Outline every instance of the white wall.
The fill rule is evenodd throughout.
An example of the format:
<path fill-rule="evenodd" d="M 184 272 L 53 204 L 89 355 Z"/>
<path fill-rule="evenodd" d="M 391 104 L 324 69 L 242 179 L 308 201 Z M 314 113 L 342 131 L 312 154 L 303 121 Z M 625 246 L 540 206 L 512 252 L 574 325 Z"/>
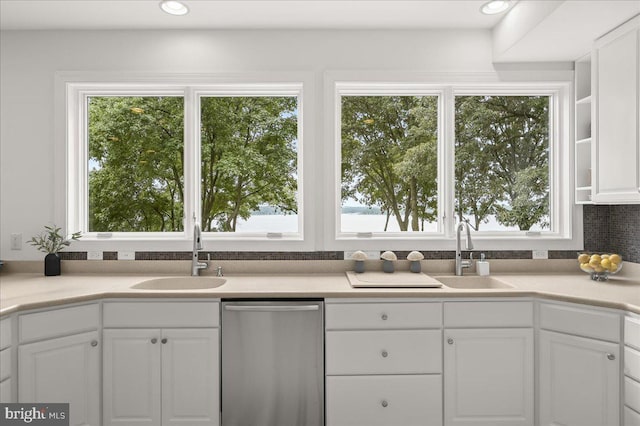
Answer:
<path fill-rule="evenodd" d="M 0 33 L 0 80 L 1 84 L 0 127 L 0 260 L 41 259 L 42 255 L 24 243 L 22 251 L 10 250 L 10 233 L 22 233 L 24 242 L 39 232 L 44 225 L 55 221 L 54 194 L 62 191 L 53 184 L 65 181 L 54 177 L 54 109 L 55 73 L 61 71 L 185 73 L 306 71 L 314 73 L 316 79 L 317 99 L 322 99 L 323 71 L 366 70 L 440 72 L 492 72 L 492 43 L 489 31 L 448 30 L 444 31 L 76 31 L 4 31 Z M 316 144 L 322 144 L 322 118 L 319 114 L 316 118 Z M 317 115 L 324 109 L 317 107 Z"/>

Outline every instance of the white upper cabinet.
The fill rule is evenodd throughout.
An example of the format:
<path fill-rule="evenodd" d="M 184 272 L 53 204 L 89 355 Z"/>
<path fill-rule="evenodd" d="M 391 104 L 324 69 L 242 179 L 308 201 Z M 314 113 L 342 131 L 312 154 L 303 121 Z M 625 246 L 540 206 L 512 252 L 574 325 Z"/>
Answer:
<path fill-rule="evenodd" d="M 640 88 L 640 15 L 636 17 L 597 40 L 594 46 L 592 61 L 593 85 L 595 102 L 593 126 L 595 138 L 592 144 L 593 190 L 593 202 L 607 204 L 640 203 L 640 131 L 638 127 L 640 122 L 639 92 Z"/>

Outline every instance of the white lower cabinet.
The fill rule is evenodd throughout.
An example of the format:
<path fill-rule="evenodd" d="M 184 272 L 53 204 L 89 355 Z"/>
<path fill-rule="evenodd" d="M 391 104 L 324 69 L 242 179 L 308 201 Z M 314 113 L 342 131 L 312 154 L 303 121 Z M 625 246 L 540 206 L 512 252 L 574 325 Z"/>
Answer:
<path fill-rule="evenodd" d="M 619 344 L 542 330 L 539 336 L 539 380 L 540 426 L 616 426 L 620 424 L 620 353 Z"/>
<path fill-rule="evenodd" d="M 442 400 L 441 375 L 386 375 L 384 376 L 329 376 L 326 380 L 326 399 L 327 425 L 364 426 L 398 426 L 402 425 L 413 426 L 438 426 L 442 424 L 441 408 Z"/>
<path fill-rule="evenodd" d="M 18 349 L 18 402 L 70 403 L 70 425 L 100 425 L 100 356 L 99 335 L 96 331 L 20 345 Z"/>
<path fill-rule="evenodd" d="M 103 334 L 104 340 L 104 356 L 103 361 L 104 381 L 103 410 L 104 426 L 115 425 L 206 425 L 215 426 L 219 424 L 219 330 L 212 328 L 199 329 L 105 329 Z"/>
<path fill-rule="evenodd" d="M 487 426 L 510 425 L 533 425 L 534 376 L 533 347 L 533 329 L 446 329 L 445 333 L 444 356 L 444 391 L 445 425 L 480 425 Z"/>
<path fill-rule="evenodd" d="M 352 299 L 347 302 L 330 300 L 325 301 L 326 348 L 326 426 L 442 426 L 442 350 L 441 342 L 442 304 L 410 301 L 390 301 L 386 302 Z"/>

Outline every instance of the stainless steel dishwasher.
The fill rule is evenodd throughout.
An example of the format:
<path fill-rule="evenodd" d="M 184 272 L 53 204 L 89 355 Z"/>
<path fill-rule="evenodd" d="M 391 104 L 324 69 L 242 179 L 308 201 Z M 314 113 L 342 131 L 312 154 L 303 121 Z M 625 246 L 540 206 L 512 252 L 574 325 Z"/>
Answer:
<path fill-rule="evenodd" d="M 222 426 L 322 426 L 324 422 L 324 347 L 323 302 L 317 300 L 271 301 L 223 301 L 222 320 Z"/>

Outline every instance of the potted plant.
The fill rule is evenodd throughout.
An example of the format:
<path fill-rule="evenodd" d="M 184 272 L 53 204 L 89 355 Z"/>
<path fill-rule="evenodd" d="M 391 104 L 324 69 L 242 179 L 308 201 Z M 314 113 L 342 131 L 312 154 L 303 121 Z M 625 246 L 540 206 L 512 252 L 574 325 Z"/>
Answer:
<path fill-rule="evenodd" d="M 59 252 L 70 245 L 73 240 L 78 240 L 81 236 L 80 232 L 73 233 L 68 237 L 63 236 L 60 228 L 55 225 L 45 226 L 45 230 L 38 235 L 31 238 L 28 242 L 39 250 L 47 254 L 45 257 L 45 276 L 53 276 L 60 275 L 61 271 Z"/>

